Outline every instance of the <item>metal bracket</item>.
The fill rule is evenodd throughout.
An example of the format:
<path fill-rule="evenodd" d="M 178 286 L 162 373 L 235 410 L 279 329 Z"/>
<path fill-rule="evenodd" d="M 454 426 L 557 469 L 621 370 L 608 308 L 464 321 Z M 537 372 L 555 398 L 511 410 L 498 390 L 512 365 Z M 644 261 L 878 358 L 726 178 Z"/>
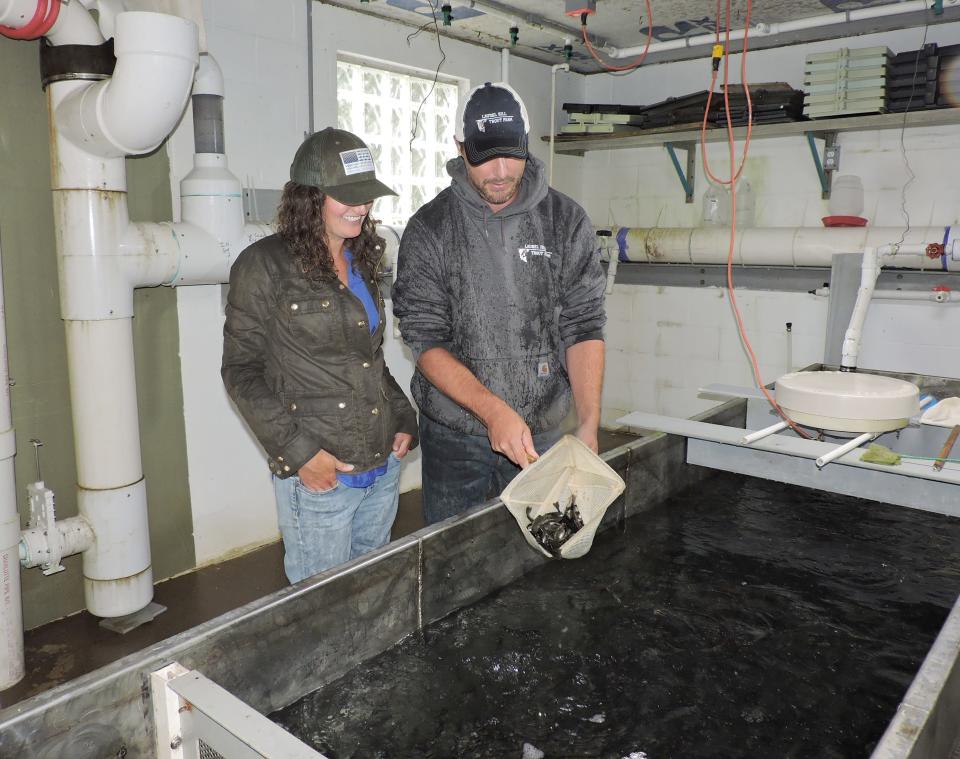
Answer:
<path fill-rule="evenodd" d="M 836 144 L 837 131 L 816 132 L 807 130 L 806 135 L 808 143 L 821 186 L 822 192 L 822 199 L 829 199 L 831 194 L 832 174 L 839 166 L 839 148 Z M 824 139 L 824 158 L 822 162 L 816 143 L 817 138 Z"/>
<path fill-rule="evenodd" d="M 693 203 L 695 182 L 696 142 L 685 142 L 679 143 L 667 142 L 663 144 L 670 157 L 685 193 L 685 203 Z M 685 172 L 676 154 L 676 150 L 686 150 L 686 169 Z"/>

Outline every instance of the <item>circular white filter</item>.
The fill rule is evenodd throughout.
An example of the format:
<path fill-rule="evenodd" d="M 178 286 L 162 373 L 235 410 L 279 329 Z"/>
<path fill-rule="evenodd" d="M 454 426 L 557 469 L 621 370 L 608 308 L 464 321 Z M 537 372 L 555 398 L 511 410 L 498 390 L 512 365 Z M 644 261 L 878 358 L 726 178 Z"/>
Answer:
<path fill-rule="evenodd" d="M 917 386 L 904 380 L 858 372 L 820 371 L 788 373 L 776 380 L 775 395 L 777 402 L 788 416 L 797 423 L 815 428 L 851 432 L 880 432 L 898 429 L 906 426 L 909 419 L 919 413 L 919 392 Z"/>

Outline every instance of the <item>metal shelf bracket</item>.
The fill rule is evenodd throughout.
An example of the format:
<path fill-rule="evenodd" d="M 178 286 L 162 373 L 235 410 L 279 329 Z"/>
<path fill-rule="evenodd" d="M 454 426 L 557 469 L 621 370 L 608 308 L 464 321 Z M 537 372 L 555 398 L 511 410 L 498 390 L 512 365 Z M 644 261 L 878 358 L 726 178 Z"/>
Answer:
<path fill-rule="evenodd" d="M 836 145 L 837 131 L 829 131 L 819 132 L 807 130 L 806 135 L 808 143 L 821 186 L 822 193 L 821 197 L 825 200 L 830 199 L 833 172 L 837 167 L 834 160 L 827 161 L 828 153 L 835 157 L 839 149 Z M 816 144 L 816 138 L 824 139 L 824 159 L 822 160 Z"/>
<path fill-rule="evenodd" d="M 695 182 L 696 142 L 665 142 L 664 145 L 670 157 L 685 193 L 685 203 L 693 203 Z M 686 166 L 684 170 L 676 154 L 676 150 L 684 150 L 686 154 Z"/>

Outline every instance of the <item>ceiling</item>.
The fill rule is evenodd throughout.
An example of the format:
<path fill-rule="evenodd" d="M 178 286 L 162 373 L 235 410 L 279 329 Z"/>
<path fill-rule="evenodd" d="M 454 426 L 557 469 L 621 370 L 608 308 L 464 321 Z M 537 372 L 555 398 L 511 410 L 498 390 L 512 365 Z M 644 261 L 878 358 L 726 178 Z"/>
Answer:
<path fill-rule="evenodd" d="M 564 16 L 565 0 L 449 0 L 453 18 L 451 25 L 443 27 L 440 9 L 445 0 L 413 0 L 320 0 L 330 4 L 401 22 L 414 28 L 424 26 L 432 32 L 435 18 L 442 35 L 498 49 L 508 46 L 515 55 L 551 64 L 563 62 L 564 38 L 570 38 L 573 46 L 572 69 L 581 73 L 597 73 L 603 69 L 592 60 L 582 41 L 579 19 Z M 589 17 L 588 31 L 595 48 L 606 42 L 617 47 L 630 47 L 643 44 L 647 38 L 648 23 L 643 0 L 596 0 L 596 14 Z M 650 0 L 653 20 L 653 39 L 662 41 L 713 33 L 716 27 L 716 4 L 710 0 Z M 876 20 L 820 28 L 778 37 L 754 38 L 752 49 L 936 23 L 960 20 L 960 8 L 951 7 L 938 16 L 928 11 Z M 754 4 L 751 23 L 772 23 L 890 4 L 890 0 L 767 0 Z M 648 59 L 650 64 L 704 55 L 704 48 L 654 53 Z M 742 28 L 746 9 L 746 0 L 732 0 L 733 28 Z M 510 21 L 514 19 L 520 32 L 517 45 L 510 45 Z M 611 62 L 622 65 L 630 59 Z"/>

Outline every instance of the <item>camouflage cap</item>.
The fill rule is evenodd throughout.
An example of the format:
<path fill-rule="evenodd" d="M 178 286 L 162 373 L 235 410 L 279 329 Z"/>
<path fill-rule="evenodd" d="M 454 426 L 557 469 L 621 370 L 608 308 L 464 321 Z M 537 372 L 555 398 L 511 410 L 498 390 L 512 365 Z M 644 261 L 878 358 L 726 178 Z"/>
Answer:
<path fill-rule="evenodd" d="M 349 205 L 362 205 L 382 196 L 398 194 L 376 178 L 372 154 L 366 144 L 353 133 L 329 127 L 309 136 L 297 150 L 290 171 L 291 180 L 303 185 L 316 187 L 339 202 Z"/>

